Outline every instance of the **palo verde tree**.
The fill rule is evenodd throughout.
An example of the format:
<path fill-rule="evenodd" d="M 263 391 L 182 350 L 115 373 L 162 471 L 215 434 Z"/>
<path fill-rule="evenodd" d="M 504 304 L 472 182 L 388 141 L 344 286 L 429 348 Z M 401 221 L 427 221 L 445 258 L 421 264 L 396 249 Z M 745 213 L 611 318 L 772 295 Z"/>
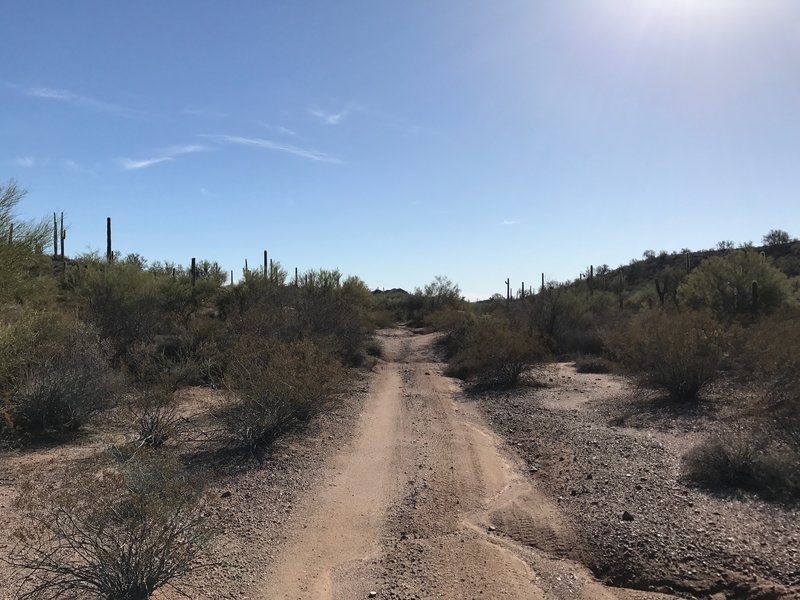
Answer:
<path fill-rule="evenodd" d="M 27 193 L 12 179 L 4 185 L 0 184 L 0 281 L 0 303 L 12 300 L 18 301 L 29 295 L 31 286 L 36 286 L 38 273 L 45 263 L 41 250 L 51 237 L 52 231 L 44 221 L 37 223 L 23 221 L 17 218 L 14 211 L 19 203 L 23 200 Z"/>
<path fill-rule="evenodd" d="M 719 321 L 729 321 L 741 315 L 769 313 L 791 301 L 791 292 L 789 282 L 786 276 L 774 266 L 769 258 L 752 251 L 735 251 L 723 256 L 712 257 L 702 263 L 687 277 L 679 289 L 679 297 L 691 307 L 697 309 L 707 308 Z"/>

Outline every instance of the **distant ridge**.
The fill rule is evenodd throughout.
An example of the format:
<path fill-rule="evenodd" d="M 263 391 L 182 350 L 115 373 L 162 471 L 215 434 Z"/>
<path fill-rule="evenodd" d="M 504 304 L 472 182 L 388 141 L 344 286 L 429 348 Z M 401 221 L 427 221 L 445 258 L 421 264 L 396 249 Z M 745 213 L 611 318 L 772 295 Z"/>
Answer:
<path fill-rule="evenodd" d="M 375 295 L 388 294 L 408 295 L 410 293 L 401 288 L 394 288 L 387 290 L 382 290 L 377 288 L 371 292 Z"/>

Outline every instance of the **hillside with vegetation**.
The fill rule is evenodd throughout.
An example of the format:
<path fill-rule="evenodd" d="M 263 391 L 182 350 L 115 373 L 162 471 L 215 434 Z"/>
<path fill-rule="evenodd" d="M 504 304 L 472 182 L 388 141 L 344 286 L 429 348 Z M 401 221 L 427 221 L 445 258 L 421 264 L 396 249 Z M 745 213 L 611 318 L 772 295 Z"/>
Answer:
<path fill-rule="evenodd" d="M 558 444 L 594 427 L 615 450 L 636 426 L 657 440 L 668 434 L 650 427 L 655 412 L 697 441 L 665 463 L 647 463 L 663 480 L 701 498 L 737 498 L 746 510 L 776 510 L 787 520 L 800 498 L 800 243 L 779 229 L 767 233 L 762 246 L 721 243 L 717 249 L 645 255 L 623 267 L 593 266 L 575 280 L 474 303 L 464 302 L 458 285 L 442 275 L 412 293 L 399 289 L 371 291 L 361 279 L 323 268 L 291 276 L 275 261 L 267 269 L 247 270 L 235 284 L 214 261 L 197 261 L 192 267 L 149 261 L 137 254 L 63 256 L 58 250 L 58 224 L 23 222 L 14 215 L 26 192 L 11 181 L 0 187 L 0 459 L 6 477 L 0 521 L 16 541 L 4 537 L 4 575 L 15 579 L 14 598 L 91 597 L 136 600 L 189 580 L 215 560 L 214 539 L 221 531 L 239 531 L 218 503 L 220 486 L 250 485 L 273 498 L 305 498 L 324 459 L 303 458 L 308 480 L 288 469 L 265 489 L 264 464 L 275 468 L 275 450 L 291 439 L 302 445 L 308 432 L 342 420 L 335 432 L 359 437 L 371 459 L 396 452 L 356 423 L 362 405 L 397 445 L 422 451 L 446 420 L 459 440 L 452 382 L 459 380 L 464 399 L 479 399 L 487 418 L 527 462 L 529 471 L 511 478 L 518 485 L 550 460 L 545 443 L 557 427 L 567 427 Z M 619 545 L 597 546 L 575 534 L 542 551 L 559 558 L 567 547 L 582 545 L 596 558 L 567 554 L 593 571 L 584 579 L 695 597 L 740 586 L 744 570 L 726 584 L 631 574 L 620 567 L 628 558 Z M 449 523 L 441 507 L 452 495 L 413 477 L 404 504 L 391 513 L 389 483 L 372 505 L 386 504 L 387 528 L 397 527 L 398 544 L 407 539 L 406 523 Z M 586 424 L 566 423 L 554 394 L 577 374 L 591 374 L 615 392 L 597 396 L 596 405 L 569 400 Z M 459 451 L 455 442 L 437 454 L 401 455 L 429 466 L 434 482 L 445 482 Z M 505 505 L 474 522 L 525 546 Z M 758 577 L 792 588 L 792 558 L 781 558 L 775 574 L 758 569 Z M 427 423 L 401 437 L 387 411 L 397 410 L 402 386 L 406 416 L 397 423 Z M 398 545 L 386 560 L 396 594 L 406 548 Z M 559 498 L 561 466 L 541 475 L 542 485 Z M 506 464 L 489 436 L 483 439 L 486 464 Z M 487 501 L 474 491 L 484 483 L 470 480 L 463 506 Z M 641 571 L 657 571 L 668 559 L 655 554 Z M 262 505 L 252 500 L 240 509 L 257 521 Z M 238 538 L 239 560 L 247 562 L 247 533 Z M 308 523 L 327 515 L 325 504 L 309 510 Z M 430 493 L 431 516 L 413 511 Z M 281 544 L 266 522 L 262 525 L 271 543 Z M 564 520 L 582 518 L 563 507 Z M 419 396 L 435 403 L 416 406 Z M 590 515 L 596 499 L 581 510 Z"/>

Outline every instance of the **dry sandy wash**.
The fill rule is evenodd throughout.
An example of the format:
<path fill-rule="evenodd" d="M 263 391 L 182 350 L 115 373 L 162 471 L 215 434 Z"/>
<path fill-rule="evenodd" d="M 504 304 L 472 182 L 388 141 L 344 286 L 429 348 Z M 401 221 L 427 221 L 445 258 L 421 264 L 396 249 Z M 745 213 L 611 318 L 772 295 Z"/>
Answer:
<path fill-rule="evenodd" d="M 296 517 L 265 578 L 260 597 L 272 600 L 380 598 L 502 598 L 506 599 L 579 598 L 603 599 L 666 598 L 662 595 L 604 587 L 580 564 L 581 552 L 574 535 L 554 504 L 545 497 L 523 471 L 520 460 L 485 425 L 476 407 L 459 396 L 459 385 L 442 375 L 442 365 L 433 356 L 434 335 L 416 335 L 402 328 L 380 332 L 385 360 L 378 368 L 353 441 L 332 457 L 325 475 L 303 498 Z"/>

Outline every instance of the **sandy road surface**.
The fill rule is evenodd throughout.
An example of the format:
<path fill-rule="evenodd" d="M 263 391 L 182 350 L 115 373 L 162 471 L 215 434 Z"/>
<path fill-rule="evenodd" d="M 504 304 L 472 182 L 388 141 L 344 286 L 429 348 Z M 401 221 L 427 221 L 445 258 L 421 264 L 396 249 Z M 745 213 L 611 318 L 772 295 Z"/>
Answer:
<path fill-rule="evenodd" d="M 657 598 L 655 594 L 607 588 L 597 583 L 580 563 L 581 551 L 569 526 L 554 504 L 537 490 L 510 450 L 488 430 L 473 403 L 457 400 L 459 386 L 444 375 L 432 352 L 434 335 L 416 335 L 404 329 L 381 332 L 386 362 L 379 367 L 354 440 L 332 459 L 328 472 L 317 487 L 305 496 L 295 524 L 265 580 L 262 597 L 276 600 L 365 598 L 374 590 L 379 598 L 587 598 L 610 599 Z"/>

